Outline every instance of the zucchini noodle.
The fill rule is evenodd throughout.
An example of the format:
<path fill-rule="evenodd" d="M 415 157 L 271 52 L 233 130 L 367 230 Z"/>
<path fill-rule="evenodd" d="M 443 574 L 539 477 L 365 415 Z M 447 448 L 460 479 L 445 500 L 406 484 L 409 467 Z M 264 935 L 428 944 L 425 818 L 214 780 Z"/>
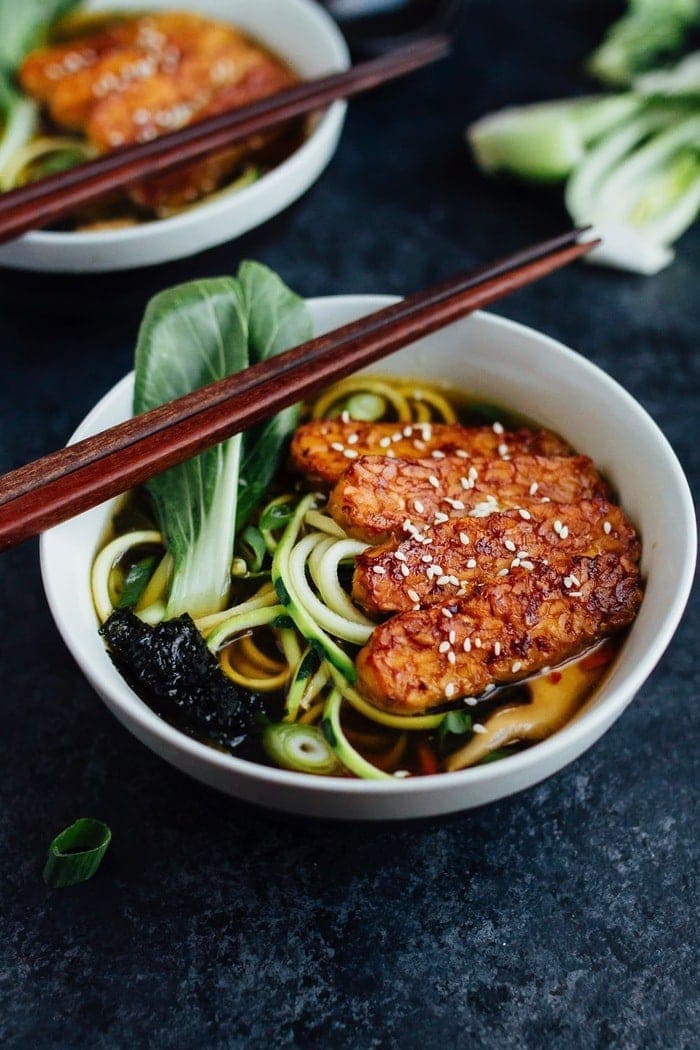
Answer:
<path fill-rule="evenodd" d="M 368 392 L 384 398 L 393 407 L 398 421 L 405 422 L 411 422 L 411 409 L 407 398 L 400 389 L 386 381 L 368 376 L 358 376 L 343 380 L 333 386 L 314 403 L 311 415 L 313 419 L 320 419 L 329 415 L 331 410 L 345 400 L 348 395 L 358 392 Z"/>
<path fill-rule="evenodd" d="M 315 532 L 305 537 L 294 546 L 289 557 L 289 566 L 290 578 L 299 601 L 324 631 L 342 640 L 361 646 L 367 641 L 376 625 L 367 619 L 363 624 L 357 619 L 351 619 L 335 611 L 334 607 L 327 605 L 317 597 L 307 581 L 306 568 L 310 553 L 320 540 L 327 543 L 325 533 Z M 336 577 L 336 588 L 340 588 Z M 326 584 L 330 584 L 331 580 L 326 580 Z"/>
<path fill-rule="evenodd" d="M 154 530 L 143 530 L 128 533 L 113 540 L 102 549 L 93 563 L 91 575 L 91 583 L 93 602 L 100 622 L 104 623 L 114 610 L 110 587 L 110 578 L 112 571 L 127 552 L 135 548 L 147 545 L 162 545 L 162 534 Z"/>
<path fill-rule="evenodd" d="M 321 725 L 322 732 L 338 758 L 347 769 L 362 779 L 381 780 L 393 780 L 391 776 L 368 761 L 357 751 L 352 746 L 343 731 L 340 720 L 340 712 L 343 696 L 338 689 L 334 688 L 329 695 L 325 705 Z"/>
<path fill-rule="evenodd" d="M 53 154 L 68 153 L 76 155 L 75 164 L 93 157 L 96 153 L 87 142 L 65 137 L 51 136 L 43 136 L 29 142 L 19 149 L 6 161 L 0 177 L 0 188 L 3 192 L 22 185 L 25 181 L 22 176 L 32 164 Z M 68 164 L 71 168 L 74 164 Z"/>
<path fill-rule="evenodd" d="M 195 620 L 195 624 L 202 634 L 206 635 L 213 629 L 233 616 L 276 605 L 277 599 L 274 589 L 271 584 L 267 583 L 251 598 L 237 606 Z"/>
<path fill-rule="evenodd" d="M 327 515 L 315 510 L 309 510 L 306 514 L 304 519 L 306 524 L 313 528 L 326 533 L 330 536 L 343 539 L 347 536 L 344 530 L 331 518 Z"/>
<path fill-rule="evenodd" d="M 136 612 L 142 613 L 156 602 L 162 602 L 164 609 L 166 592 L 173 563 L 172 555 L 166 553 L 157 566 L 136 606 Z"/>
<path fill-rule="evenodd" d="M 368 719 L 386 727 L 402 730 L 432 730 L 438 728 L 444 717 L 444 713 L 429 715 L 421 715 L 409 716 L 393 715 L 377 708 L 366 700 L 337 672 L 335 668 L 329 665 L 329 669 L 336 687 L 352 707 Z"/>
<path fill-rule="evenodd" d="M 228 646 L 220 655 L 220 666 L 229 679 L 250 690 L 257 692 L 275 692 L 285 687 L 288 676 L 288 670 L 286 666 L 275 674 L 269 674 L 256 677 L 251 674 L 245 673 L 248 669 L 248 665 L 244 665 L 244 671 L 232 664 L 232 652 L 233 646 Z"/>
<path fill-rule="evenodd" d="M 344 539 L 336 542 L 332 541 L 326 544 L 318 543 L 309 560 L 309 570 L 324 602 L 340 616 L 365 628 L 369 631 L 364 641 L 368 638 L 375 626 L 374 622 L 362 614 L 350 599 L 338 580 L 338 568 L 341 562 L 347 559 L 351 559 L 367 550 L 369 545 L 352 539 Z"/>
<path fill-rule="evenodd" d="M 272 658 L 265 653 L 258 647 L 250 636 L 245 636 L 239 643 L 242 653 L 250 662 L 271 674 L 278 673 L 288 666 L 286 663 Z"/>
<path fill-rule="evenodd" d="M 286 610 L 279 604 L 250 610 L 244 612 L 233 610 L 233 615 L 213 629 L 206 637 L 207 646 L 212 653 L 216 654 L 230 641 L 237 636 L 256 627 L 274 624 L 275 620 L 285 615 Z"/>

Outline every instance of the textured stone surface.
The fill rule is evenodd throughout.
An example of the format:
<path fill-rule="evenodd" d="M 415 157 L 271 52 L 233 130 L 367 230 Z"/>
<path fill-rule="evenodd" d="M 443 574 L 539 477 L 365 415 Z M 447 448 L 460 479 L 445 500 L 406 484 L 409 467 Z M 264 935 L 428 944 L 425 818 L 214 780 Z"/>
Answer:
<path fill-rule="evenodd" d="M 107 713 L 73 665 L 53 627 L 41 591 L 34 543 L 0 558 L 1 761 L 0 856 L 0 1041 L 3 1046 L 424 1048 L 429 1047 L 689 1047 L 697 1043 L 697 847 L 691 827 L 697 780 L 698 604 L 696 600 L 659 668 L 628 711 L 595 748 L 550 781 L 512 800 L 466 815 L 417 825 L 366 827 L 291 821 L 242 806 L 188 780 L 144 749 Z M 557 194 L 487 183 L 473 170 L 460 138 L 465 120 L 499 104 L 581 91 L 577 68 L 605 22 L 605 2 L 545 0 L 536 5 L 474 0 L 450 63 L 353 105 L 339 153 L 321 183 L 294 209 L 242 241 L 166 267 L 124 275 L 73 278 L 3 273 L 0 283 L 0 470 L 58 446 L 101 393 L 127 370 L 146 295 L 180 279 L 230 271 L 246 256 L 264 259 L 304 294 L 408 290 L 563 227 L 565 216 Z M 623 382 L 661 424 L 697 484 L 700 460 L 694 427 L 699 409 L 697 299 L 700 239 L 697 230 L 685 238 L 673 268 L 650 280 L 580 267 L 568 270 L 502 304 L 499 311 L 568 341 Z M 109 821 L 115 840 L 98 878 L 77 889 L 48 893 L 39 874 L 51 835 L 83 813 Z"/>

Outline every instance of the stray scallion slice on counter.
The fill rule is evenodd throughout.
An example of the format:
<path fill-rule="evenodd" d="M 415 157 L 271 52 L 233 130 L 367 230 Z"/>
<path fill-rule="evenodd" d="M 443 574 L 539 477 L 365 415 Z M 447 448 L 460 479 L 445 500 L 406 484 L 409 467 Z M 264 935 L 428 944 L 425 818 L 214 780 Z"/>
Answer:
<path fill-rule="evenodd" d="M 44 882 L 53 889 L 77 884 L 88 880 L 96 873 L 111 841 L 111 832 L 108 826 L 101 821 L 91 818 L 80 818 L 54 838 L 50 845 L 47 859 L 43 872 Z"/>

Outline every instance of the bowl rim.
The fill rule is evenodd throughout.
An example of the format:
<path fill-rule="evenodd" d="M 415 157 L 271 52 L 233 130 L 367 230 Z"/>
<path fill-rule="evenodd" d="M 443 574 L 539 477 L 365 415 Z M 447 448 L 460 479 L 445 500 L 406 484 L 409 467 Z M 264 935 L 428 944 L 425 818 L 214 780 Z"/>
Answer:
<path fill-rule="evenodd" d="M 95 231 L 57 231 L 35 230 L 18 237 L 14 243 L 54 249 L 73 247 L 78 248 L 104 248 L 125 244 L 160 233 L 164 235 L 186 231 L 200 220 L 214 220 L 228 209 L 234 200 L 249 205 L 273 190 L 278 183 L 284 184 L 289 176 L 299 165 L 303 166 L 308 156 L 313 153 L 321 136 L 332 135 L 341 127 L 347 110 L 347 102 L 339 99 L 328 107 L 300 146 L 281 162 L 251 185 L 229 194 L 230 187 L 224 186 L 206 198 L 169 217 L 149 219 L 129 227 Z M 350 52 L 337 24 L 316 0 L 291 0 L 312 19 L 316 19 L 328 34 L 329 58 L 337 72 L 350 68 Z"/>
<path fill-rule="evenodd" d="M 219 751 L 184 734 L 156 715 L 123 681 L 105 684 L 99 668 L 86 661 L 74 636 L 70 634 L 63 599 L 54 584 L 49 557 L 53 529 L 42 535 L 40 542 L 41 577 L 50 609 L 63 641 L 94 688 L 98 681 L 116 709 L 122 711 L 143 731 L 196 761 L 252 781 L 261 781 L 273 787 L 310 790 L 329 795 L 401 796 L 431 794 L 441 783 L 450 788 L 491 783 L 506 775 L 517 775 L 564 752 L 583 738 L 594 741 L 631 701 L 663 655 L 683 614 L 692 586 L 696 558 L 697 532 L 691 491 L 679 461 L 666 437 L 646 410 L 624 387 L 598 366 L 559 341 L 527 325 L 484 311 L 477 311 L 470 316 L 504 331 L 536 337 L 549 351 L 564 357 L 609 388 L 654 436 L 678 490 L 679 500 L 674 506 L 676 521 L 682 524 L 686 541 L 674 596 L 660 615 L 652 642 L 634 668 L 599 705 L 592 706 L 547 739 L 499 762 L 440 774 L 437 785 L 434 777 L 373 781 L 324 777 L 269 767 Z M 69 445 L 95 431 L 94 422 L 112 402 L 121 399 L 134 380 L 131 371 L 109 389 L 84 418 L 68 441 Z M 398 302 L 401 297 L 376 294 L 352 294 L 308 298 L 310 309 L 334 302 L 349 309 L 360 308 L 366 312 Z"/>

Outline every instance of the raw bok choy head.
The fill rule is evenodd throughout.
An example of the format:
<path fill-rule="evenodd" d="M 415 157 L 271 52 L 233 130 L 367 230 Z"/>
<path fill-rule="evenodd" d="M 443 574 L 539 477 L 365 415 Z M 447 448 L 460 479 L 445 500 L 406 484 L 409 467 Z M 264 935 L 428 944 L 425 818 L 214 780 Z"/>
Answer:
<path fill-rule="evenodd" d="M 273 272 L 258 263 L 243 262 L 236 276 L 197 280 L 163 291 L 148 303 L 136 346 L 134 412 L 139 414 L 281 352 L 312 337 L 311 319 L 304 301 L 291 292 Z M 297 424 L 298 408 L 288 408 L 269 420 L 165 472 L 148 482 L 162 535 L 174 564 L 166 610 L 168 619 L 187 611 L 194 619 L 223 609 L 228 597 L 236 531 L 258 506 L 277 468 L 284 443 Z"/>

